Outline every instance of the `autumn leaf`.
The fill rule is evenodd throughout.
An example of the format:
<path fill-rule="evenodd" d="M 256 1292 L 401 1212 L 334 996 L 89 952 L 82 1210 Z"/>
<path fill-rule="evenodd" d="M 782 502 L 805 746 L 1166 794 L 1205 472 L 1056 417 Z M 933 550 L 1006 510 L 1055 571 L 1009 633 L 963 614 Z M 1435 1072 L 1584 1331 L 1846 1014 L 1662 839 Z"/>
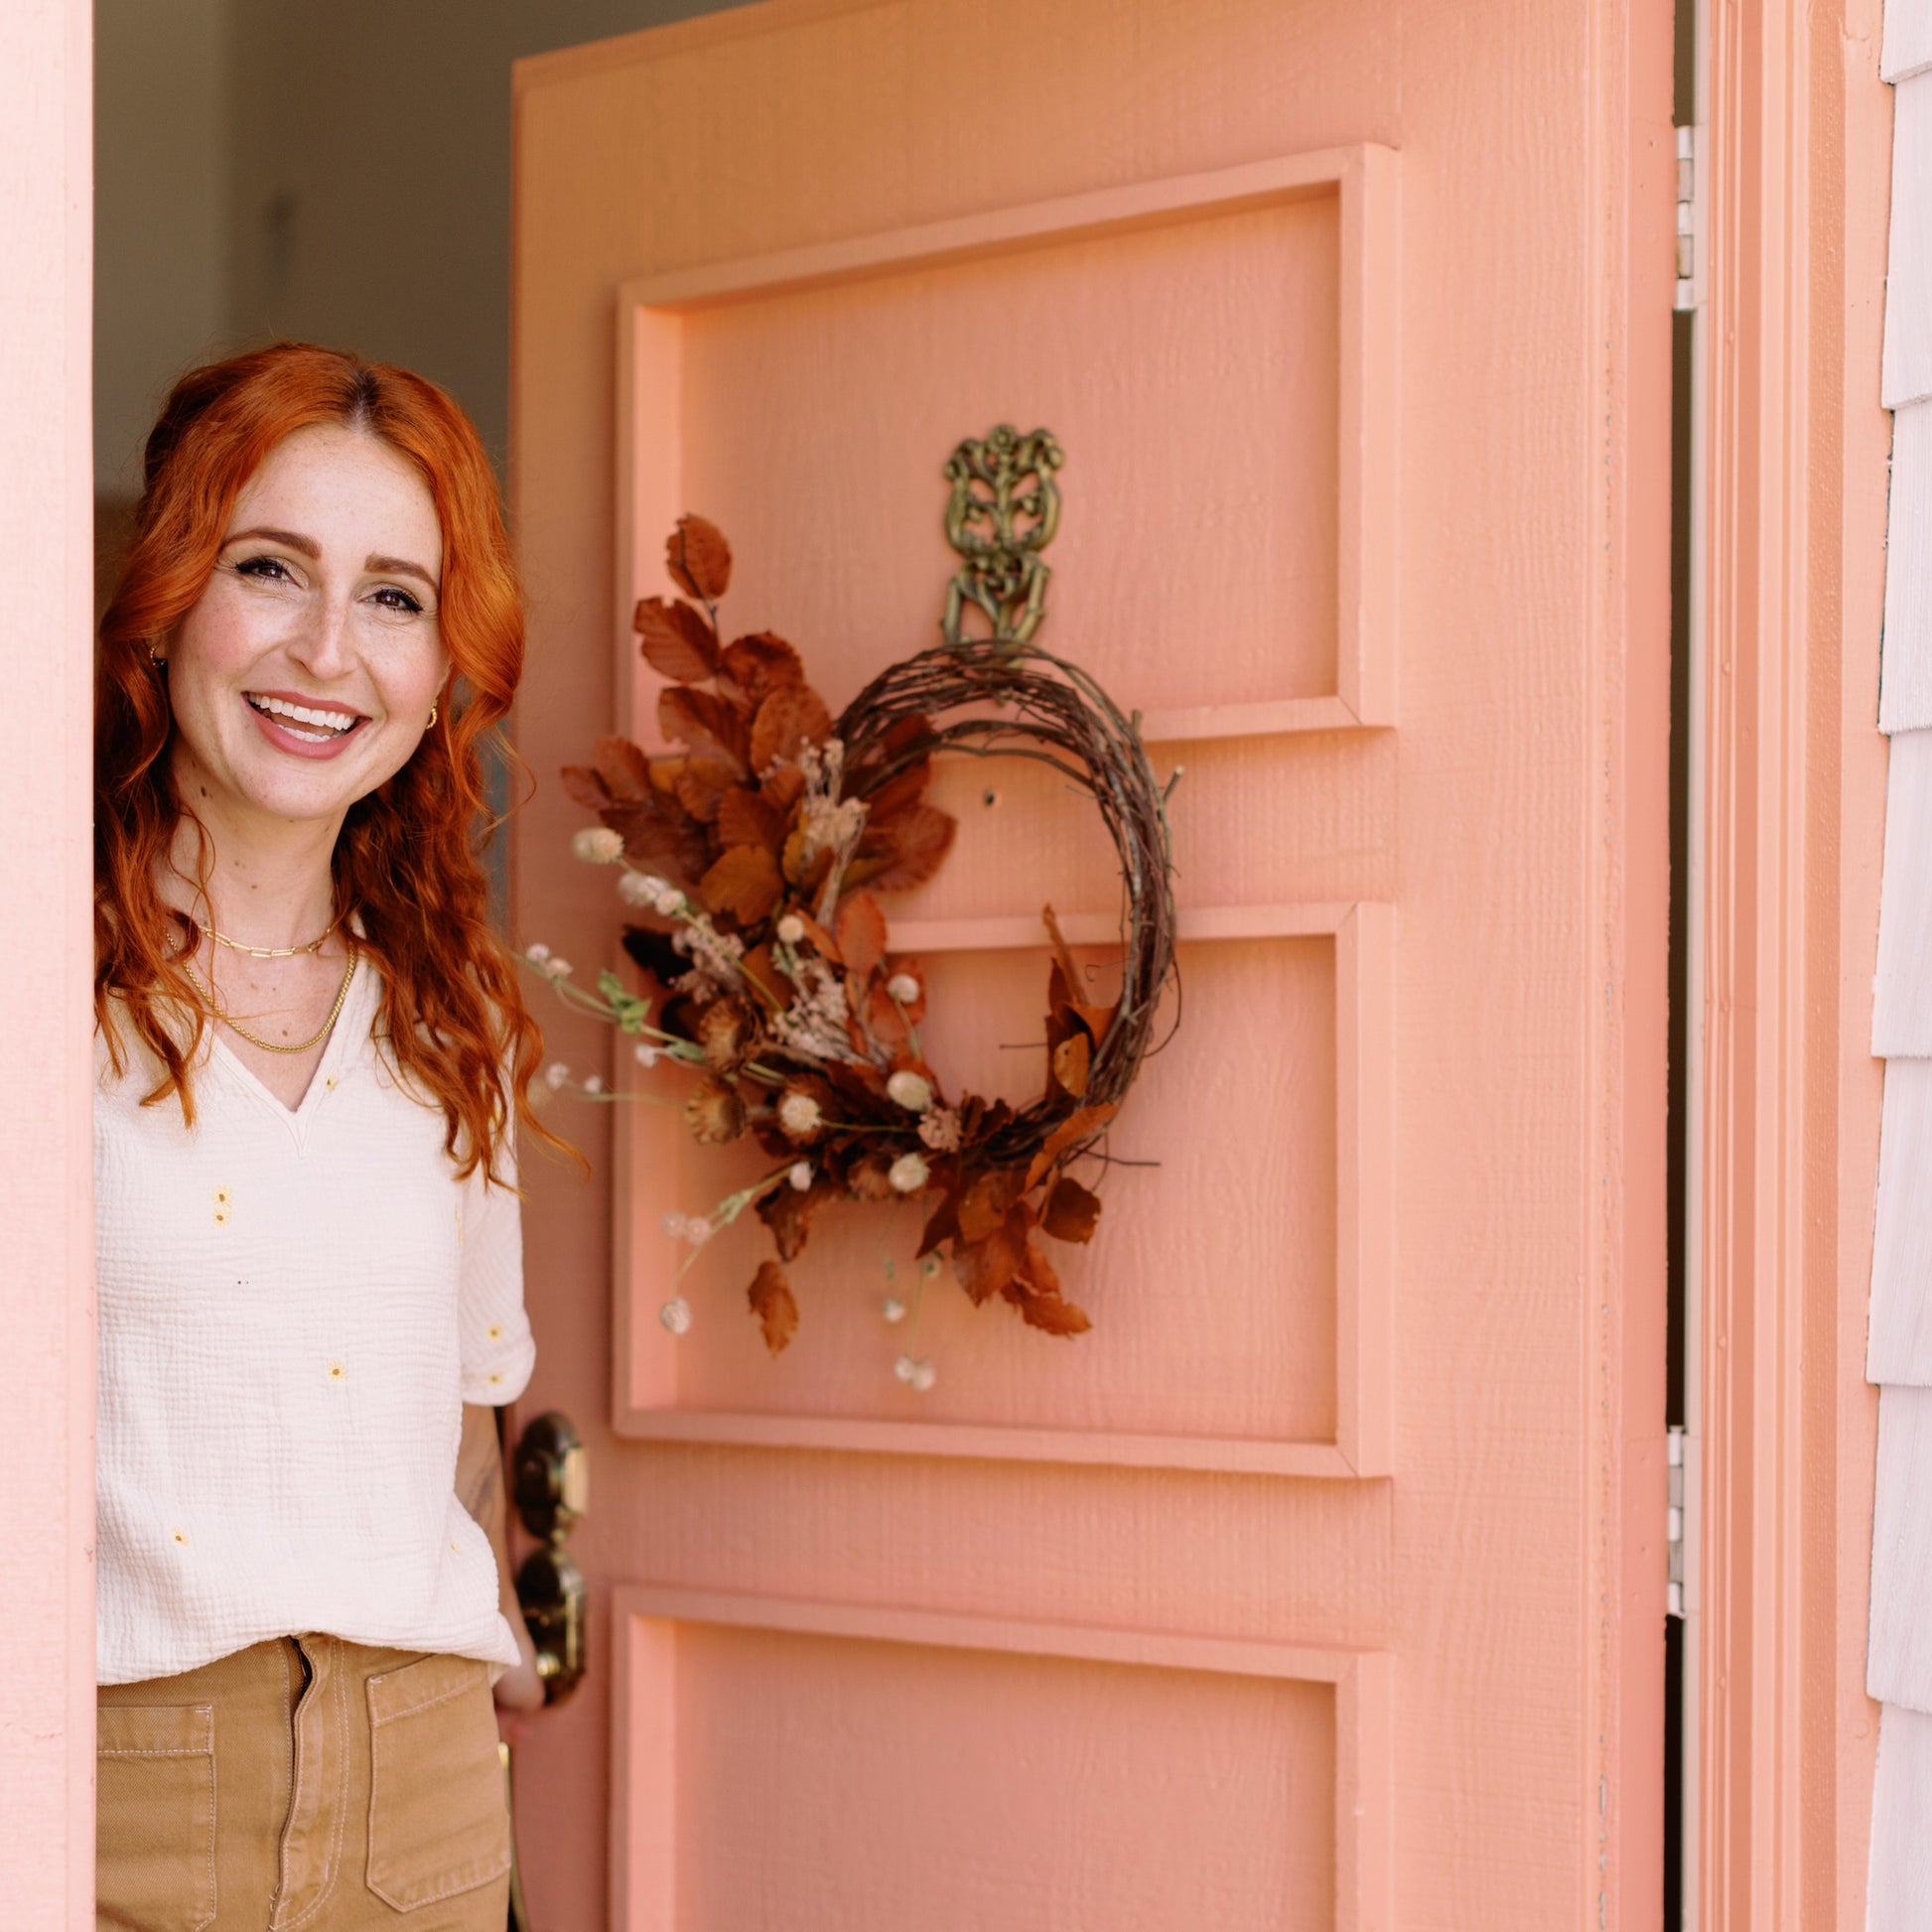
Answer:
<path fill-rule="evenodd" d="M 694 756 L 684 761 L 675 786 L 676 796 L 687 812 L 700 823 L 711 823 L 718 818 L 723 798 L 735 785 L 741 771 L 735 764 L 720 759 Z M 728 846 L 737 842 L 720 834 L 722 842 Z"/>
<path fill-rule="evenodd" d="M 789 813 L 803 795 L 806 781 L 803 772 L 794 764 L 786 764 L 761 776 L 759 787 L 760 795 L 782 813 Z"/>
<path fill-rule="evenodd" d="M 702 1010 L 697 1023 L 697 1035 L 706 1066 L 718 1073 L 735 1073 L 759 1047 L 761 1035 L 758 1021 L 746 1002 L 734 995 L 715 999 Z"/>
<path fill-rule="evenodd" d="M 1022 1172 L 1017 1169 L 1000 1169 L 980 1173 L 966 1189 L 959 1206 L 958 1215 L 961 1237 L 970 1244 L 980 1242 L 1009 1218 L 1015 1203 L 1024 1190 Z"/>
<path fill-rule="evenodd" d="M 897 1048 L 908 1040 L 910 1032 L 907 1016 L 893 999 L 882 983 L 874 982 L 867 993 L 863 1012 L 866 1031 L 883 1046 Z"/>
<path fill-rule="evenodd" d="M 821 697 L 807 685 L 777 686 L 759 703 L 751 729 L 750 759 L 754 771 L 764 772 L 776 759 L 793 756 L 801 746 L 821 744 L 831 734 L 831 716 Z"/>
<path fill-rule="evenodd" d="M 1091 1047 L 1085 1032 L 1075 1032 L 1058 1043 L 1051 1055 L 1052 1077 L 1055 1083 L 1070 1096 L 1077 1099 L 1085 1093 L 1090 1069 Z"/>
<path fill-rule="evenodd" d="M 1105 1102 L 1078 1110 L 1059 1123 L 1035 1155 L 1028 1172 L 1026 1185 L 1030 1190 L 1056 1163 L 1063 1152 L 1098 1132 L 1118 1112 L 1117 1103 Z"/>
<path fill-rule="evenodd" d="M 792 1188 L 787 1182 L 770 1189 L 759 1198 L 756 1210 L 770 1230 L 780 1259 L 789 1263 L 804 1249 L 809 1236 L 811 1224 L 820 1208 L 840 1193 L 839 1184 L 818 1172 L 809 1188 L 803 1191 Z"/>
<path fill-rule="evenodd" d="M 1089 1330 L 1092 1322 L 1082 1310 L 1064 1300 L 1057 1274 L 1038 1249 L 1028 1243 L 1018 1268 L 1000 1292 L 1018 1309 L 1027 1324 L 1066 1338 Z"/>
<path fill-rule="evenodd" d="M 785 1348 L 795 1334 L 799 1317 L 797 1306 L 784 1271 L 778 1262 L 768 1260 L 760 1264 L 748 1292 L 749 1307 L 759 1321 L 766 1347 L 774 1357 Z"/>
<path fill-rule="evenodd" d="M 566 793 L 577 803 L 594 812 L 600 812 L 612 802 L 611 793 L 599 773 L 591 767 L 566 765 L 561 770 L 561 779 Z"/>
<path fill-rule="evenodd" d="M 930 780 L 931 768 L 930 760 L 921 759 L 897 772 L 875 789 L 864 792 L 871 827 L 887 827 L 897 817 L 920 803 Z"/>
<path fill-rule="evenodd" d="M 853 893 L 840 904 L 835 921 L 835 934 L 848 974 L 856 980 L 865 980 L 884 959 L 887 939 L 887 921 L 875 899 L 868 893 Z"/>
<path fill-rule="evenodd" d="M 658 724 L 666 739 L 689 746 L 694 753 L 716 755 L 742 767 L 746 742 L 745 716 L 721 697 L 674 684 L 661 690 L 658 703 Z"/>
<path fill-rule="evenodd" d="M 772 948 L 767 942 L 752 949 L 740 960 L 740 967 L 747 979 L 762 989 L 778 1007 L 785 1007 L 795 996 L 795 990 L 777 968 Z"/>
<path fill-rule="evenodd" d="M 1099 1197 L 1070 1177 L 1063 1175 L 1056 1182 L 1047 1199 L 1041 1221 L 1042 1230 L 1054 1239 L 1071 1243 L 1086 1243 L 1092 1238 L 1102 1205 Z"/>
<path fill-rule="evenodd" d="M 781 637 L 771 633 L 753 633 L 734 640 L 722 652 L 722 669 L 757 706 L 775 689 L 784 685 L 800 685 L 805 682 L 803 663 L 794 647 Z"/>
<path fill-rule="evenodd" d="M 782 891 L 782 880 L 770 853 L 759 846 L 740 846 L 729 849 L 706 873 L 698 888 L 700 897 L 713 911 L 733 917 L 742 925 L 754 925 L 766 916 L 775 904 Z"/>
<path fill-rule="evenodd" d="M 604 735 L 595 740 L 592 758 L 598 773 L 614 798 L 631 802 L 648 796 L 650 789 L 649 758 L 641 749 L 628 739 L 618 735 Z"/>
<path fill-rule="evenodd" d="M 833 965 L 843 965 L 843 956 L 833 934 L 807 913 L 801 910 L 796 913 L 806 936 L 820 956 Z"/>
<path fill-rule="evenodd" d="M 713 603 L 724 595 L 729 584 L 733 557 L 728 543 L 718 527 L 701 516 L 687 514 L 680 518 L 666 545 L 667 570 L 675 583 L 689 595 Z"/>
<path fill-rule="evenodd" d="M 897 815 L 887 826 L 868 826 L 846 877 L 881 892 L 907 891 L 933 877 L 949 850 L 958 826 L 951 814 L 922 803 Z"/>
<path fill-rule="evenodd" d="M 1005 1290 L 1023 1264 L 1027 1251 L 1027 1227 L 1018 1215 L 1009 1216 L 981 1241 L 955 1240 L 952 1253 L 955 1276 L 971 1300 L 978 1306 Z"/>
<path fill-rule="evenodd" d="M 944 1242 L 956 1238 L 959 1232 L 958 1215 L 960 1196 L 955 1180 L 925 1224 L 915 1258 L 922 1258 Z"/>
<path fill-rule="evenodd" d="M 614 802 L 600 812 L 601 819 L 623 839 L 625 860 L 638 867 L 655 871 L 683 886 L 695 882 L 711 861 L 703 832 L 680 811 L 653 798 L 631 803 Z"/>
<path fill-rule="evenodd" d="M 641 654 L 654 670 L 677 683 L 693 683 L 714 677 L 720 664 L 717 637 L 705 616 L 683 600 L 668 605 L 664 599 L 654 597 L 638 601 L 633 616 L 633 628 L 639 636 Z"/>
<path fill-rule="evenodd" d="M 739 785 L 725 790 L 719 801 L 716 816 L 719 840 L 726 846 L 760 845 L 776 857 L 782 847 L 785 834 L 785 820 L 781 813 L 757 792 Z"/>

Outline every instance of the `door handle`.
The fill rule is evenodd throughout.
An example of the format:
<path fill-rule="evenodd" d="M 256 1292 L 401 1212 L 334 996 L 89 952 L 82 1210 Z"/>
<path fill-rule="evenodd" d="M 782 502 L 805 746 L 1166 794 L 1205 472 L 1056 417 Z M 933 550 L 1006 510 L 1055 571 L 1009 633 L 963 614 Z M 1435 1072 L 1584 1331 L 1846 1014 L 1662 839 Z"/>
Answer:
<path fill-rule="evenodd" d="M 555 1410 L 537 1417 L 523 1432 L 512 1458 L 512 1499 L 525 1531 L 542 1542 L 520 1565 L 515 1581 L 516 1594 L 533 1644 L 546 1706 L 564 1701 L 575 1689 L 587 1670 L 588 1589 L 583 1575 L 565 1548 L 570 1531 L 586 1512 L 588 1497 L 587 1451 L 570 1418 Z"/>

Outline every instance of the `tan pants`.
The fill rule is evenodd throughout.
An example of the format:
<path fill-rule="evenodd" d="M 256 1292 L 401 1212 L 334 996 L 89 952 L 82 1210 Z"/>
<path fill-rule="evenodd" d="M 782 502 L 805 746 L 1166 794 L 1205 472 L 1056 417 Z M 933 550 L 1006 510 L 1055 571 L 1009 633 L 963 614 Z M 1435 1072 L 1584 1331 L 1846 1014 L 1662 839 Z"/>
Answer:
<path fill-rule="evenodd" d="M 329 1636 L 306 1636 L 261 1643 L 191 1673 L 98 1690 L 97 1926 L 151 1932 L 501 1932 L 506 1925 L 510 1840 L 487 1666 L 475 1660 L 364 1647 Z"/>

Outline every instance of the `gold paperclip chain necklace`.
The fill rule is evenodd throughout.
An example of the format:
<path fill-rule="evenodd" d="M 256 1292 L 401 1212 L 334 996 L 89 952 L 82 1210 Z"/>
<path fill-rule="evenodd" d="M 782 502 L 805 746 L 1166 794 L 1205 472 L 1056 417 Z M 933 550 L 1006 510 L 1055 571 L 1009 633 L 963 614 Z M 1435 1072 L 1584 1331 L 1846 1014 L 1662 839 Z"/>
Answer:
<path fill-rule="evenodd" d="M 214 1016 L 240 1037 L 263 1050 L 290 1055 L 302 1053 L 322 1042 L 330 1034 L 344 1007 L 358 963 L 357 955 L 351 950 L 347 967 L 331 1010 L 321 1029 L 308 1039 L 295 1044 L 279 1043 L 267 1040 L 241 1027 L 219 1004 L 210 983 L 204 980 L 187 960 L 182 961 L 184 968 L 192 982 L 207 1001 Z"/>

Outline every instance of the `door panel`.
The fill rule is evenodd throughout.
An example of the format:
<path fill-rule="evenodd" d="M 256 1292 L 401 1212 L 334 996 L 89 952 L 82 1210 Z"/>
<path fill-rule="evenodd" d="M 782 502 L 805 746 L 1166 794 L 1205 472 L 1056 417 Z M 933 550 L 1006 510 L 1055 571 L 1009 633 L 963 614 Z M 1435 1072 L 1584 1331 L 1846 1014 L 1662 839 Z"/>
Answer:
<path fill-rule="evenodd" d="M 1114 1141 L 1101 1234 L 1062 1270 L 1094 1332 L 1056 1343 L 917 1273 L 915 1215 L 828 1216 L 795 1271 L 804 1323 L 774 1363 L 743 1309 L 763 1231 L 733 1228 L 680 1280 L 662 1214 L 706 1208 L 745 1171 L 739 1152 L 697 1150 L 668 1111 L 624 1104 L 580 1124 L 597 1182 L 533 1181 L 540 1400 L 594 1416 L 600 1503 L 575 1545 L 599 1592 L 601 1674 L 521 1753 L 534 1912 L 630 1928 L 1377 1926 L 1617 1924 L 1654 1918 L 1655 1769 L 1619 1762 L 1622 1703 L 1658 1690 L 1625 1674 L 1620 1618 L 1662 1611 L 1661 1557 L 1624 1550 L 1617 1396 L 1626 1334 L 1663 1349 L 1623 1298 L 1661 1273 L 1661 1245 L 1626 1252 L 1622 1172 L 1661 1158 L 1661 1084 L 1630 1102 L 1606 1071 L 1631 1028 L 1662 1058 L 1661 1013 L 1625 1011 L 1621 958 L 1661 900 L 1662 859 L 1623 838 L 1625 767 L 1661 772 L 1662 716 L 1624 717 L 1625 601 L 1656 600 L 1667 549 L 1619 550 L 1628 490 L 1663 516 L 1663 475 L 1627 424 L 1664 422 L 1663 362 L 1630 348 L 1625 224 L 1656 226 L 1657 340 L 1667 348 L 1669 188 L 1605 164 L 1632 141 L 1633 87 L 1668 102 L 1668 9 L 1612 27 L 1589 9 L 996 0 L 785 1 L 524 65 L 517 79 L 516 511 L 534 618 L 520 742 L 543 779 L 616 722 L 652 744 L 656 688 L 627 627 L 681 510 L 713 516 L 738 553 L 725 621 L 791 636 L 835 710 L 880 668 L 932 642 L 946 576 L 941 464 L 997 421 L 1051 427 L 1067 451 L 1043 643 L 1088 666 L 1143 726 L 1174 798 L 1183 1024 L 1138 1085 Z M 1103 983 L 1115 929 L 1113 858 L 1089 808 L 1025 763 L 958 760 L 938 780 L 961 835 L 938 879 L 890 904 L 894 940 L 930 978 L 934 1061 L 954 1083 L 1033 1089 L 1048 900 Z M 575 814 L 543 793 L 517 833 L 519 925 L 583 962 L 615 953 L 616 908 L 558 860 Z M 916 1303 L 929 1394 L 897 1382 L 886 1297 Z M 558 1021 L 560 1056 L 663 1091 L 592 1034 Z M 655 1314 L 677 1279 L 697 1321 L 673 1340 Z"/>

